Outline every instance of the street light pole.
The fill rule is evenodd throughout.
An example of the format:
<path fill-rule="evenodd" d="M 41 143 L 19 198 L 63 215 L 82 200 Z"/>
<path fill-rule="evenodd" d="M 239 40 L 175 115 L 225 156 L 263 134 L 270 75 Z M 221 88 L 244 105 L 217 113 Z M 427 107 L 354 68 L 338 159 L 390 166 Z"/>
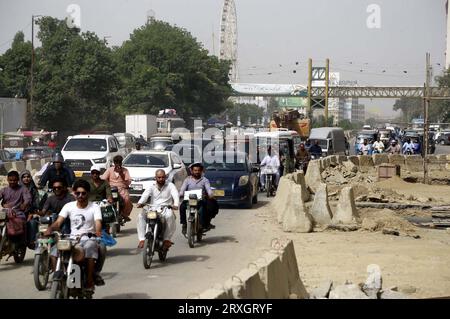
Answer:
<path fill-rule="evenodd" d="M 41 15 L 32 15 L 32 34 L 31 38 L 32 46 L 32 54 L 31 65 L 30 86 L 30 102 L 29 113 L 30 113 L 28 117 L 29 121 L 29 126 L 32 126 L 33 103 L 34 87 L 34 69 L 35 59 L 34 38 L 34 19 L 38 17 L 41 17 Z"/>

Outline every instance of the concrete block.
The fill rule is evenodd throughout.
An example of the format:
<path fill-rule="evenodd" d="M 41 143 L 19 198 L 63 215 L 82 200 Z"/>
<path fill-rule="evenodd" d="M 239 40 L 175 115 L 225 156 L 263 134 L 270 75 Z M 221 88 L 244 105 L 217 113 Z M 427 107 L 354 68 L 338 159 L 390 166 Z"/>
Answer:
<path fill-rule="evenodd" d="M 348 156 L 342 155 L 338 155 L 336 156 L 337 158 L 338 164 L 342 164 L 348 160 L 347 157 Z"/>
<path fill-rule="evenodd" d="M 390 290 L 386 290 L 388 291 L 383 291 L 380 296 L 380 299 L 411 299 L 410 297 L 402 293 L 396 291 Z"/>
<path fill-rule="evenodd" d="M 26 169 L 26 165 L 24 164 L 27 164 L 23 161 L 17 161 L 15 163 L 16 165 L 16 169 L 19 173 Z"/>
<path fill-rule="evenodd" d="M 356 165 L 351 161 L 347 161 L 343 162 L 343 165 L 347 171 L 355 173 L 359 172 L 358 171 L 358 166 Z"/>
<path fill-rule="evenodd" d="M 352 162 L 354 165 L 359 166 L 359 157 L 355 155 L 351 155 L 353 156 L 349 156 L 347 157 L 348 161 Z"/>
<path fill-rule="evenodd" d="M 255 263 L 259 268 L 259 275 L 261 279 L 265 286 L 267 294 L 267 298 L 272 299 L 288 299 L 290 294 L 289 291 L 289 282 L 287 272 L 280 259 L 278 255 L 272 252 L 267 252 L 259 259 Z"/>
<path fill-rule="evenodd" d="M 272 208 L 272 210 L 276 212 L 278 222 L 281 223 L 283 222 L 284 214 L 287 208 L 287 202 L 291 187 L 295 185 L 295 183 L 291 180 L 284 176 L 280 178 L 280 179 L 278 187 L 275 198 L 274 199 L 271 204 Z"/>
<path fill-rule="evenodd" d="M 16 170 L 16 167 L 15 162 L 5 162 L 4 165 L 6 172 L 6 173 L 13 170 Z"/>
<path fill-rule="evenodd" d="M 229 298 L 225 291 L 213 288 L 211 288 L 199 294 L 199 299 L 229 299 Z"/>
<path fill-rule="evenodd" d="M 375 264 L 371 264 L 367 266 L 368 277 L 365 282 L 365 283 L 362 288 L 362 289 L 367 296 L 371 299 L 378 299 L 378 295 L 382 287 L 382 280 L 381 271 L 379 266 Z"/>
<path fill-rule="evenodd" d="M 411 172 L 423 171 L 423 159 L 421 155 L 407 155 L 409 156 L 405 156 L 405 161 L 406 169 L 410 171 Z"/>
<path fill-rule="evenodd" d="M 288 285 L 290 294 L 294 294 L 300 299 L 308 299 L 309 295 L 300 277 L 299 272 L 294 246 L 292 240 L 285 240 L 281 247 L 281 252 L 280 259 L 288 278 Z"/>
<path fill-rule="evenodd" d="M 29 161 L 30 163 L 31 168 L 30 171 L 32 170 L 36 170 L 38 171 L 40 170 L 42 166 L 41 165 L 41 161 L 39 160 L 31 160 Z"/>
<path fill-rule="evenodd" d="M 338 164 L 338 160 L 336 155 L 332 155 L 328 157 L 330 161 L 330 166 L 337 166 Z"/>
<path fill-rule="evenodd" d="M 446 163 L 448 164 L 445 164 L 445 168 L 448 170 L 450 170 L 450 163 Z M 447 161 L 450 161 L 450 155 L 447 155 L 446 158 Z"/>
<path fill-rule="evenodd" d="M 374 164 L 373 159 L 371 155 L 358 155 L 359 161 L 359 166 L 362 167 L 369 167 L 374 166 Z"/>
<path fill-rule="evenodd" d="M 327 184 L 321 183 L 319 186 L 314 198 L 313 206 L 309 209 L 315 223 L 323 225 L 327 225 L 330 224 L 333 216 L 329 205 Z"/>
<path fill-rule="evenodd" d="M 326 157 L 319 159 L 320 163 L 321 162 L 323 170 L 327 169 L 330 165 L 329 166 L 330 162 L 331 161 L 328 161 Z"/>
<path fill-rule="evenodd" d="M 46 163 L 47 162 L 49 161 L 45 159 L 40 159 L 40 167 L 43 167 Z"/>
<path fill-rule="evenodd" d="M 307 171 L 306 172 L 305 179 L 307 187 L 308 187 L 314 194 L 317 189 L 318 185 L 324 181 L 321 175 L 320 163 L 318 160 L 314 160 L 309 162 Z"/>
<path fill-rule="evenodd" d="M 405 165 L 405 156 L 400 154 L 390 154 L 388 155 L 389 159 L 389 163 L 391 164 L 395 164 L 403 166 Z"/>
<path fill-rule="evenodd" d="M 373 154 L 372 156 L 374 165 L 377 166 L 381 164 L 388 163 L 389 163 L 389 158 L 388 154 Z"/>
<path fill-rule="evenodd" d="M 336 287 L 331 291 L 329 295 L 329 299 L 369 299 L 369 297 L 364 294 L 357 285 L 353 284 L 349 284 L 347 285 L 341 285 Z"/>
<path fill-rule="evenodd" d="M 242 289 L 239 294 L 241 299 L 263 299 L 267 298 L 267 294 L 265 285 L 261 280 L 258 266 L 255 263 L 255 267 L 247 268 L 242 270 L 238 273 L 232 277 L 232 280 L 241 281 L 242 283 Z"/>
<path fill-rule="evenodd" d="M 310 298 L 313 299 L 324 299 L 329 297 L 329 294 L 331 289 L 333 285 L 333 281 L 329 280 L 328 280 L 318 285 L 320 286 L 316 288 L 311 291 Z"/>
<path fill-rule="evenodd" d="M 353 189 L 352 187 L 344 187 L 341 191 L 338 204 L 337 205 L 335 213 L 333 215 L 332 224 L 352 224 L 356 222 L 359 218 L 358 212 L 356 208 L 354 196 Z"/>
<path fill-rule="evenodd" d="M 31 171 L 32 169 L 31 165 L 31 161 L 30 160 L 26 160 L 25 163 L 25 168 L 26 170 Z"/>
<path fill-rule="evenodd" d="M 302 187 L 294 184 L 289 193 L 286 210 L 283 217 L 283 231 L 288 232 L 294 232 L 307 233 L 312 231 L 314 226 L 312 217 L 305 207 L 304 203 L 301 199 Z"/>
<path fill-rule="evenodd" d="M 301 171 L 294 173 L 293 175 L 295 183 L 301 186 L 302 186 L 302 201 L 307 202 L 310 198 L 310 193 L 306 185 L 306 182 L 304 173 Z"/>
<path fill-rule="evenodd" d="M 233 276 L 233 278 L 227 280 L 224 284 L 224 289 L 230 297 L 230 299 L 243 299 L 245 295 L 245 291 L 243 283 L 241 279 Z"/>

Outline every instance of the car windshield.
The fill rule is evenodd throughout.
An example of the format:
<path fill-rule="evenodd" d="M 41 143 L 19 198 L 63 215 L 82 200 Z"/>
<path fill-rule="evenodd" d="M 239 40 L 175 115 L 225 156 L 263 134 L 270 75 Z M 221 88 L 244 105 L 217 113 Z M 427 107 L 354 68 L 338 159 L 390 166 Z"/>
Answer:
<path fill-rule="evenodd" d="M 80 138 L 71 138 L 67 143 L 63 150 L 66 151 L 70 151 L 93 152 L 103 152 L 107 150 L 107 146 L 106 141 L 105 139 L 100 139 Z"/>
<path fill-rule="evenodd" d="M 171 141 L 165 140 L 153 140 L 155 141 L 150 141 L 149 145 L 150 149 L 159 149 L 164 150 L 168 145 L 173 144 Z"/>
<path fill-rule="evenodd" d="M 130 154 L 123 162 L 123 166 L 134 167 L 156 167 L 161 168 L 169 166 L 169 160 L 167 154 Z"/>
<path fill-rule="evenodd" d="M 221 159 L 217 158 L 214 162 L 210 163 L 204 163 L 205 169 L 207 171 L 245 171 L 247 170 L 247 166 L 246 159 L 244 158 L 238 158 L 234 157 L 229 158 L 223 157 Z"/>

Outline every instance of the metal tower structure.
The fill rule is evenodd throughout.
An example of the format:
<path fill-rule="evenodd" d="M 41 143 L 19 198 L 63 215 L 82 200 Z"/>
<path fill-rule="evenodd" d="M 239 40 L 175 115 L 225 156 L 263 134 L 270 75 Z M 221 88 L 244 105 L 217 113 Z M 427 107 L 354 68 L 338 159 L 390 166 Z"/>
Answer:
<path fill-rule="evenodd" d="M 237 20 L 236 9 L 235 5 L 234 0 L 224 0 L 221 23 L 220 28 L 221 28 L 220 35 L 220 51 L 219 58 L 222 60 L 227 60 L 231 61 L 231 68 L 229 76 L 230 82 L 237 82 L 238 78 L 237 57 L 238 46 L 237 41 Z"/>

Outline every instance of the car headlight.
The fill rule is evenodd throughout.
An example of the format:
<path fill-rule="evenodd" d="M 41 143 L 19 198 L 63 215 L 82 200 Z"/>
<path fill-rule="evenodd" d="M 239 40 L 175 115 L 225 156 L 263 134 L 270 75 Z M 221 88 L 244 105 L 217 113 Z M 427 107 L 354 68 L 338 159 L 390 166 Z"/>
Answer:
<path fill-rule="evenodd" d="M 239 186 L 243 186 L 247 184 L 249 180 L 249 176 L 248 175 L 244 175 L 240 177 L 239 182 Z"/>
<path fill-rule="evenodd" d="M 103 158 L 97 159 L 93 159 L 93 162 L 96 163 L 105 163 L 107 162 L 107 158 L 105 157 Z"/>

